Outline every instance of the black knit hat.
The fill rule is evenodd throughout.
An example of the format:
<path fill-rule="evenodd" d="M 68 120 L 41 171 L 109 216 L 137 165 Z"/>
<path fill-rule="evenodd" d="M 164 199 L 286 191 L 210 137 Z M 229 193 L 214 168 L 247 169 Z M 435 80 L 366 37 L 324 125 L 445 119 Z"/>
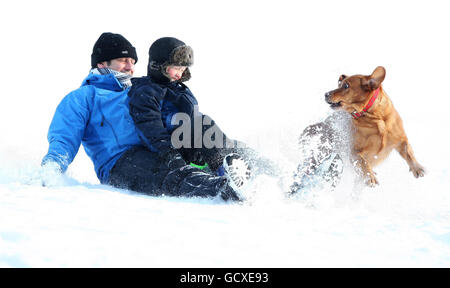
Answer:
<path fill-rule="evenodd" d="M 172 37 L 164 37 L 155 41 L 151 46 L 149 50 L 149 54 L 148 75 L 151 76 L 160 82 L 166 82 L 165 78 L 169 77 L 166 72 L 166 68 L 171 65 L 188 67 L 193 65 L 194 58 L 193 57 L 193 50 L 182 41 Z M 189 80 L 191 76 L 190 73 L 189 68 L 187 68 L 183 74 L 182 78 L 178 81 L 183 82 Z M 164 75 L 164 78 L 160 77 Z"/>
<path fill-rule="evenodd" d="M 102 62 L 107 61 L 118 58 L 128 57 L 132 58 L 137 62 L 138 59 L 135 47 L 125 38 L 122 35 L 105 32 L 99 38 L 94 45 L 93 50 L 91 57 L 91 64 L 92 68 L 97 67 L 97 64 Z"/>

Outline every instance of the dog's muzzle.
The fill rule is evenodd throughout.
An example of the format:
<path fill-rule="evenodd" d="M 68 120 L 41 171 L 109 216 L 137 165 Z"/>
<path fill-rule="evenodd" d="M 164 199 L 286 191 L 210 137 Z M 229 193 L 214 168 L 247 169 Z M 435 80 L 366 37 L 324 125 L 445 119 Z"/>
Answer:
<path fill-rule="evenodd" d="M 332 104 L 330 102 L 331 92 L 327 92 L 326 94 L 325 92 L 325 101 L 330 104 Z"/>
<path fill-rule="evenodd" d="M 331 98 L 333 94 L 332 92 L 334 91 L 330 91 L 330 92 L 325 93 L 325 101 L 329 104 L 332 109 L 337 108 L 341 106 L 341 102 L 335 103 L 331 101 Z"/>

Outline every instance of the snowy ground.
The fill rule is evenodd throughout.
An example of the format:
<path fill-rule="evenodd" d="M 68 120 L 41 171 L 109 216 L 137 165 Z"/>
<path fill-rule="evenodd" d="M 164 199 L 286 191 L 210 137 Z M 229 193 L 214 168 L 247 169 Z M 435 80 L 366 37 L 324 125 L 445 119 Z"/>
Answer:
<path fill-rule="evenodd" d="M 450 96 L 447 88 L 450 45 L 446 30 L 450 23 L 446 14 L 445 1 L 411 1 L 394 3 L 390 1 L 365 2 L 343 0 L 302 4 L 297 1 L 227 1 L 220 4 L 208 1 L 185 4 L 175 1 L 173 13 L 163 14 L 169 4 L 135 1 L 131 10 L 116 9 L 120 1 L 69 2 L 53 1 L 18 1 L 6 4 L 4 17 L 0 19 L 3 37 L 10 41 L 0 47 L 4 67 L 0 71 L 4 84 L 2 90 L 0 161 L 0 267 L 450 267 L 450 170 L 448 166 L 449 121 L 447 116 Z M 211 115 L 230 136 L 245 141 L 282 167 L 283 177 L 260 176 L 249 188 L 256 196 L 246 204 L 227 204 L 215 199 L 190 199 L 144 196 L 98 184 L 91 162 L 81 149 L 65 178 L 56 187 L 46 188 L 39 185 L 39 164 L 47 149 L 46 132 L 56 106 L 64 95 L 77 88 L 88 72 L 93 42 L 105 31 L 121 33 L 135 45 L 139 55 L 136 76 L 145 75 L 148 47 L 158 36 L 176 36 L 194 47 L 196 60 L 192 80 L 187 83 L 200 102 L 200 111 Z M 335 192 L 318 191 L 316 198 L 307 200 L 285 198 L 286 187 L 299 158 L 297 138 L 305 126 L 322 119 L 330 112 L 323 100 L 324 93 L 335 88 L 340 74 L 370 74 L 377 65 L 383 65 L 387 71 L 384 87 L 403 119 L 408 136 L 419 162 L 427 168 L 428 174 L 422 179 L 414 179 L 405 162 L 395 153 L 376 169 L 381 186 L 355 190 L 352 172 L 348 168 Z M 103 16 L 94 16 L 92 11 L 104 11 Z"/>

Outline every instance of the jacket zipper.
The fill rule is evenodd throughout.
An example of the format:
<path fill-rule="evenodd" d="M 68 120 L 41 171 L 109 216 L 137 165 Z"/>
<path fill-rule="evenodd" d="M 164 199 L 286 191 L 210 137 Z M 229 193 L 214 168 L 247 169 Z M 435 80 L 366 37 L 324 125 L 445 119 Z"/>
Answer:
<path fill-rule="evenodd" d="M 119 143 L 117 135 L 113 127 L 110 122 L 106 120 L 106 116 L 105 118 L 100 102 L 99 105 L 99 109 L 102 116 L 102 120 L 101 121 L 100 126 L 103 127 L 105 123 L 109 126 L 112 131 L 113 134 L 117 144 L 121 149 L 122 147 L 123 146 Z"/>

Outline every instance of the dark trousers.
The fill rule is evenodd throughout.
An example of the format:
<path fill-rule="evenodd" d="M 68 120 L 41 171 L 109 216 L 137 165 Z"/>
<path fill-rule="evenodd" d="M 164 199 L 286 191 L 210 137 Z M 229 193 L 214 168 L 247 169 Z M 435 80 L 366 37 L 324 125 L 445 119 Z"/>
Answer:
<path fill-rule="evenodd" d="M 222 164 L 225 156 L 231 153 L 236 153 L 243 154 L 243 143 L 230 139 L 226 135 L 215 122 L 214 120 L 207 115 L 200 114 L 196 119 L 191 119 L 191 123 L 210 123 L 208 124 L 202 125 L 201 133 L 194 133 L 194 125 L 190 125 L 192 129 L 190 137 L 191 140 L 190 147 L 183 147 L 177 150 L 187 163 L 193 163 L 199 165 L 203 165 L 207 163 L 210 169 L 214 174 Z M 214 133 L 209 133 L 209 137 L 205 137 L 205 133 L 208 134 L 208 129 L 213 129 Z M 197 147 L 197 143 L 202 143 L 201 147 Z M 213 143 L 218 145 L 210 145 Z"/>
<path fill-rule="evenodd" d="M 111 170 L 109 184 L 115 187 L 126 189 L 151 195 L 183 196 L 190 197 L 196 196 L 201 197 L 213 197 L 228 189 L 228 180 L 224 177 L 217 176 L 205 173 L 196 168 L 189 166 L 178 167 L 174 169 L 169 168 L 166 162 L 161 160 L 158 153 L 152 152 L 143 146 L 135 146 L 124 153 Z"/>
<path fill-rule="evenodd" d="M 174 168 L 170 168 L 168 164 L 168 159 L 162 159 L 158 153 L 152 152 L 143 146 L 137 146 L 126 151 L 116 163 L 110 173 L 110 184 L 113 186 L 153 195 L 185 196 L 189 197 L 194 196 L 206 197 L 215 196 L 221 193 L 224 199 L 233 198 L 231 188 L 229 187 L 227 178 L 216 174 L 226 155 L 232 153 L 236 153 L 247 159 L 254 172 L 259 173 L 264 173 L 272 175 L 276 173 L 274 167 L 273 163 L 260 157 L 254 150 L 244 147 L 243 143 L 230 139 L 216 126 L 221 135 L 223 135 L 223 146 L 208 148 L 203 146 L 199 148 L 193 148 L 185 147 L 177 150 L 181 155 L 187 164 L 192 163 L 200 165 L 208 164 L 210 173 L 206 173 L 199 169 L 188 165 Z M 211 126 L 203 126 L 201 137 L 215 123 L 211 119 Z M 192 143 L 191 147 L 193 147 L 195 134 L 192 134 Z M 203 115 L 200 117 L 207 117 L 209 116 Z M 230 148 L 230 143 L 233 143 Z"/>

